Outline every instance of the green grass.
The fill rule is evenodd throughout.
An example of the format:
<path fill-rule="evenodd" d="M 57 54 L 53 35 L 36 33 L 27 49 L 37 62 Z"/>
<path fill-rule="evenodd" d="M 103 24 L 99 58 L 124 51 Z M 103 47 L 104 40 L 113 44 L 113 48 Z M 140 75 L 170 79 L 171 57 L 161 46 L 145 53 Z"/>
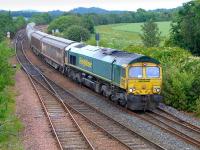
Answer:
<path fill-rule="evenodd" d="M 143 25 L 143 23 L 131 23 L 127 24 L 124 24 L 117 26 L 112 27 L 113 30 L 117 30 L 122 31 L 131 32 L 137 34 L 142 34 L 141 29 L 141 25 Z M 170 22 L 156 22 L 158 25 L 159 29 L 161 32 L 161 36 L 169 36 L 170 24 Z"/>
<path fill-rule="evenodd" d="M 115 48 L 123 49 L 128 46 L 131 45 L 141 45 L 142 43 L 140 36 L 141 32 L 141 25 L 144 23 L 124 23 L 122 24 L 118 24 L 106 25 L 96 26 L 95 28 L 96 32 L 100 33 L 101 40 L 100 41 L 100 45 L 108 47 Z M 162 40 L 163 42 L 167 36 L 168 38 L 170 27 L 170 22 L 157 22 L 159 28 L 161 32 Z M 90 44 L 95 45 L 95 43 L 94 36 L 86 43 Z M 162 41 L 161 45 L 163 43 Z"/>

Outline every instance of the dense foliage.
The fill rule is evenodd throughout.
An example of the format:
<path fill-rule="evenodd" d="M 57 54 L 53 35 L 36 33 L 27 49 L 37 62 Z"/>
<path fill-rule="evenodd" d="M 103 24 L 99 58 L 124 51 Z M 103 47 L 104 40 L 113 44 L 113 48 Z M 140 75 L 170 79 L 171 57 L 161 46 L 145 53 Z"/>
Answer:
<path fill-rule="evenodd" d="M 34 15 L 30 18 L 29 22 L 33 22 L 37 24 L 38 25 L 48 24 L 52 21 L 52 17 L 47 13 L 41 13 L 43 14 L 38 14 Z"/>
<path fill-rule="evenodd" d="M 147 11 L 143 9 L 139 9 L 136 11 L 109 11 L 98 8 L 95 9 L 95 10 L 92 8 L 87 8 L 87 13 L 85 13 L 78 9 L 75 9 L 71 11 L 66 13 L 67 12 L 60 11 L 58 10 L 46 12 L 53 18 L 55 18 L 60 16 L 64 14 L 76 14 L 84 16 L 90 16 L 96 25 L 101 25 L 119 23 L 127 23 L 144 22 L 150 20 L 148 19 L 153 19 L 156 21 L 168 21 L 172 19 L 174 13 L 175 13 L 181 8 L 169 9 L 163 9 L 151 10 Z M 38 16 L 43 14 L 45 12 L 39 12 L 31 10 L 27 10 L 29 11 L 15 11 L 11 12 L 12 17 L 16 17 L 21 16 L 28 18 L 30 18 L 34 16 Z M 5 11 L 0 11 L 0 13 L 3 12 L 7 12 Z"/>
<path fill-rule="evenodd" d="M 159 31 L 158 25 L 154 22 L 152 21 L 154 20 L 150 20 L 146 22 L 145 22 L 143 26 L 142 24 L 142 31 L 143 33 L 141 34 L 141 38 L 143 42 L 144 46 L 148 47 L 159 46 L 160 42 L 160 37 L 161 33 Z"/>
<path fill-rule="evenodd" d="M 14 75 L 14 71 L 10 64 L 8 63 L 9 59 L 13 54 L 14 51 L 8 47 L 8 42 L 4 42 L 0 43 L 0 149 L 20 149 L 20 145 L 18 140 L 16 140 L 18 131 L 21 127 L 21 125 L 18 119 L 13 114 L 15 113 L 14 100 L 14 96 L 13 92 L 10 87 L 14 84 L 13 75 Z"/>
<path fill-rule="evenodd" d="M 90 38 L 90 34 L 88 30 L 80 26 L 75 25 L 70 27 L 63 33 L 63 37 L 71 40 L 80 42 L 81 41 L 85 41 L 89 39 Z"/>
<path fill-rule="evenodd" d="M 85 17 L 70 15 L 66 15 L 68 16 L 62 16 L 58 18 L 51 22 L 49 26 L 48 27 L 48 32 L 51 33 L 53 32 L 51 31 L 59 30 L 60 33 L 56 35 L 66 38 L 67 38 L 71 40 L 78 41 L 85 41 L 89 39 L 90 35 L 90 33 L 94 33 L 94 24 L 91 18 L 89 17 Z"/>
<path fill-rule="evenodd" d="M 200 24 L 199 26 L 200 20 L 200 1 L 192 1 L 183 5 L 183 7 L 178 13 L 177 17 L 173 20 L 171 34 L 170 42 L 171 42 L 175 45 L 188 49 L 194 54 L 200 55 Z"/>
<path fill-rule="evenodd" d="M 11 37 L 13 37 L 17 30 L 18 30 L 22 27 L 25 26 L 26 22 L 24 18 L 22 17 L 18 17 L 14 19 L 11 16 L 10 12 L 8 13 L 0 13 L 0 19 L 1 17 L 0 22 L 0 43 L 6 36 L 7 32 L 10 32 L 11 33 Z"/>
<path fill-rule="evenodd" d="M 75 25 L 81 25 L 81 21 L 82 21 L 80 17 L 76 16 L 62 16 L 58 18 L 51 22 L 48 27 L 48 32 L 51 33 L 53 32 L 51 31 L 57 29 L 61 32 L 63 32 L 63 31 L 68 29 L 70 26 Z"/>
<path fill-rule="evenodd" d="M 104 25 L 108 24 L 125 23 L 132 23 L 145 22 L 151 19 L 152 19 L 156 21 L 168 21 L 172 20 L 174 12 L 175 14 L 179 8 L 175 9 L 168 10 L 164 9 L 157 10 L 151 11 L 147 11 L 143 9 L 139 8 L 136 12 L 132 11 L 134 12 L 115 13 L 111 13 L 113 12 L 106 14 L 85 14 L 82 16 L 87 16 L 91 17 L 94 22 L 95 25 Z"/>

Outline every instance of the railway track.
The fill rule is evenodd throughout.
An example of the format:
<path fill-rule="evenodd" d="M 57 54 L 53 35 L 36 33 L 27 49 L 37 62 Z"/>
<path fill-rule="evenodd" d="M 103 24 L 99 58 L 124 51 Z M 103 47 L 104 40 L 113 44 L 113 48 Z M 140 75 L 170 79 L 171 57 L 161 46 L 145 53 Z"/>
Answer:
<path fill-rule="evenodd" d="M 59 102 L 56 96 L 54 95 L 40 84 L 39 81 L 33 80 L 32 79 L 32 84 L 33 84 L 44 109 L 46 114 L 55 133 L 56 138 L 59 142 L 59 147 L 62 149 L 94 149 L 87 138 L 86 137 L 79 125 L 75 120 L 73 116 L 67 108 Z"/>
<path fill-rule="evenodd" d="M 158 123 L 163 125 L 167 127 L 167 129 L 174 133 L 177 136 L 189 143 L 194 145 L 198 147 L 200 147 L 200 128 L 182 120 L 167 112 L 163 110 L 158 108 L 159 109 L 146 114 Z"/>
<path fill-rule="evenodd" d="M 19 61 L 23 67 L 23 68 L 28 75 L 41 102 L 44 109 L 46 115 L 49 121 L 58 144 L 61 150 L 62 149 L 94 149 L 93 147 L 87 138 L 82 131 L 82 130 L 71 114 L 67 107 L 60 101 L 58 99 L 54 94 L 53 92 L 55 92 L 48 83 L 42 75 L 28 60 L 23 54 L 22 48 L 23 50 L 22 44 L 18 42 L 16 42 L 16 53 Z"/>
<path fill-rule="evenodd" d="M 37 86 L 42 92 L 41 93 L 45 96 L 39 96 L 43 98 L 40 99 L 44 99 L 46 98 L 45 94 L 47 94 L 44 89 L 49 90 L 47 91 L 51 93 L 52 100 L 53 98 L 55 102 L 56 96 L 61 102 L 61 103 L 65 104 L 63 107 L 68 110 L 66 114 L 71 114 L 72 111 L 78 114 L 79 114 L 92 124 L 99 128 L 113 138 L 125 146 L 126 148 L 131 149 L 166 149 L 161 146 L 151 141 L 129 129 L 129 128 L 117 122 L 111 118 L 102 113 L 96 109 L 83 102 L 74 95 L 64 89 L 63 89 L 57 85 L 52 81 L 48 79 L 36 68 L 31 64 L 24 54 L 22 46 L 20 51 L 20 45 L 23 46 L 22 42 L 18 43 L 20 42 L 16 43 L 16 53 L 18 57 L 19 63 L 20 61 L 24 69 L 33 79 L 33 85 L 34 83 L 37 90 Z M 86 145 L 92 149 L 93 149 L 92 145 L 90 143 L 81 131 L 79 127 L 79 132 L 83 135 Z M 54 134 L 57 135 L 57 138 L 58 143 L 61 143 L 61 149 L 62 147 L 62 143 L 59 138 L 58 134 L 56 132 L 56 130 L 54 130 Z M 55 113 L 58 108 L 59 103 L 55 105 Z M 51 107 L 53 108 L 49 110 L 54 112 L 54 106 Z M 44 106 L 52 106 L 47 104 Z M 53 122 L 52 124 L 52 128 L 56 128 L 54 127 L 53 126 Z M 50 114 L 47 111 L 46 114 Z M 75 122 L 76 122 L 74 119 L 71 119 Z M 74 117 L 72 115 L 71 118 L 72 118 Z M 41 90 L 42 89 L 43 86 L 43 90 Z M 62 121 L 62 119 L 59 120 Z M 40 83 L 40 88 L 39 86 Z M 48 95 L 47 98 L 48 100 Z M 51 101 L 50 104 L 52 103 Z M 59 112 L 61 111 L 60 109 Z M 65 115 L 60 115 L 63 116 Z M 51 120 L 50 116 L 49 117 Z"/>
<path fill-rule="evenodd" d="M 48 79 L 48 81 L 63 100 L 69 109 L 73 110 L 80 114 L 107 133 L 131 149 L 166 149 L 161 146 L 155 143 L 136 133 L 127 127 L 123 125 L 99 111 L 99 110 L 85 103 L 70 92 L 60 87 L 52 81 Z"/>
<path fill-rule="evenodd" d="M 40 72 L 41 71 L 37 70 L 40 75 L 36 76 L 38 75 L 32 73 L 33 71 L 31 73 L 32 76 L 30 76 L 31 81 L 35 88 L 36 92 L 37 92 L 46 114 L 48 117 L 56 136 L 56 137 L 60 142 L 60 147 L 65 147 L 62 149 L 94 149 L 91 145 L 95 145 L 96 148 L 101 143 L 106 144 L 105 146 L 101 146 L 111 149 L 113 149 L 117 146 L 122 149 L 128 149 L 119 142 L 117 144 L 117 142 L 106 135 L 96 127 L 95 127 L 89 123 L 87 123 L 84 119 L 80 117 L 80 115 L 68 110 L 63 102 L 61 102 L 62 100 L 57 98 L 56 92 L 53 89 L 45 78 Z M 71 125 L 70 121 L 66 119 L 66 115 L 68 116 L 70 115 L 73 120 L 78 128 L 82 128 L 79 126 L 83 126 L 83 124 L 89 124 L 90 128 L 92 128 L 92 129 L 94 133 L 98 133 L 97 138 L 99 135 L 98 141 L 93 137 L 87 138 L 87 142 L 89 138 L 93 140 L 92 144 L 91 144 L 86 148 L 83 143 L 81 145 L 82 140 L 77 135 L 77 131 L 73 126 L 69 126 Z M 22 61 L 26 60 L 24 63 L 28 61 L 25 57 Z M 68 111 L 64 113 L 63 107 L 65 108 L 64 109 Z M 88 135 L 85 134 L 85 136 L 84 134 L 85 140 Z M 66 141 L 68 141 L 72 142 L 71 144 Z M 30 72 L 30 66 L 29 68 L 28 66 L 29 70 Z M 44 80 L 40 79 L 44 78 Z M 58 106 L 61 105 L 63 106 Z M 50 114 L 51 116 L 48 115 Z M 79 135 L 80 137 L 80 132 Z"/>
<path fill-rule="evenodd" d="M 159 110 L 148 112 L 144 113 L 146 114 L 141 114 L 139 115 L 134 113 L 134 115 L 139 117 L 144 120 L 160 128 L 161 129 L 170 133 L 181 139 L 189 144 L 191 144 L 198 148 L 200 147 L 200 128 L 199 128 L 184 121 L 160 109 L 157 109 Z"/>

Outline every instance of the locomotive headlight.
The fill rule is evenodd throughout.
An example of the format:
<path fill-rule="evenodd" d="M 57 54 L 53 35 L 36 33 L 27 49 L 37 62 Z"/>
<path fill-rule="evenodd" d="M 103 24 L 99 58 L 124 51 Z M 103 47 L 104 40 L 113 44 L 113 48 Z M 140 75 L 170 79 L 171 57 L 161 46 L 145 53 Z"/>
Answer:
<path fill-rule="evenodd" d="M 130 88 L 129 91 L 131 93 L 135 91 L 137 89 L 133 88 Z"/>
<path fill-rule="evenodd" d="M 153 90 L 154 93 L 159 93 L 161 90 L 161 88 L 159 87 L 154 87 Z"/>
<path fill-rule="evenodd" d="M 157 88 L 156 91 L 159 92 L 160 92 L 160 88 Z"/>

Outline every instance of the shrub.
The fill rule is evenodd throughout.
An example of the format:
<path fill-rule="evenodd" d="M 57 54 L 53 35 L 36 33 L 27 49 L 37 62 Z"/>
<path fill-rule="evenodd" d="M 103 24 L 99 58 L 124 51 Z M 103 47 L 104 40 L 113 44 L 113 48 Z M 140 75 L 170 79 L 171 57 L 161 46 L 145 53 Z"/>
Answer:
<path fill-rule="evenodd" d="M 160 37 L 161 33 L 159 31 L 158 25 L 154 22 L 151 20 L 148 21 L 144 23 L 145 24 L 141 26 L 142 28 L 143 35 L 142 33 L 141 38 L 143 42 L 144 46 L 148 47 L 159 46 L 161 40 Z"/>
<path fill-rule="evenodd" d="M 7 62 L 9 62 L 9 58 L 13 55 L 14 50 L 10 49 L 7 42 L 4 42 L 0 43 L 0 149 L 21 149 L 21 146 L 18 138 L 17 135 L 22 126 L 20 122 L 16 117 L 17 116 L 13 115 L 15 112 L 14 106 L 15 104 L 13 91 L 11 90 L 10 86 L 14 84 L 13 75 L 14 77 L 14 71 L 10 64 Z"/>
<path fill-rule="evenodd" d="M 74 25 L 75 26 L 71 26 L 68 30 L 63 33 L 64 38 L 65 38 L 75 41 L 79 42 L 81 41 L 85 41 L 89 39 L 90 38 L 90 34 L 88 30 L 80 26 Z"/>
<path fill-rule="evenodd" d="M 73 25 L 81 25 L 81 18 L 77 16 L 62 16 L 58 18 L 51 22 L 48 28 L 48 33 L 49 33 L 53 32 L 51 31 L 57 29 L 61 32 L 64 32 L 62 31 L 66 30 Z"/>
<path fill-rule="evenodd" d="M 200 115 L 200 95 L 196 102 L 196 108 L 197 106 L 196 112 L 199 117 Z"/>

